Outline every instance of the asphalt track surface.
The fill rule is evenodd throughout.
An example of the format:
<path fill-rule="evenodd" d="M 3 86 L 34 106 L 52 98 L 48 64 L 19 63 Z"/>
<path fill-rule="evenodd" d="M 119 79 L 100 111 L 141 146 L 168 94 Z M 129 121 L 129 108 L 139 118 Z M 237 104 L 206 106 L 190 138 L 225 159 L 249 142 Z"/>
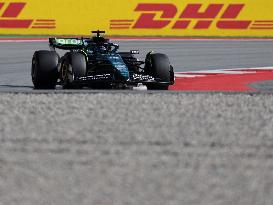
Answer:
<path fill-rule="evenodd" d="M 0 50 L 1 56 L 1 71 L 0 75 L 1 87 L 0 104 L 0 204 L 36 205 L 41 204 L 73 205 L 77 204 L 120 205 L 135 205 L 228 204 L 242 204 L 273 205 L 273 94 L 256 94 L 246 93 L 242 94 L 200 93 L 113 91 L 97 91 L 81 93 L 50 93 L 38 94 L 32 91 L 29 73 L 31 55 L 35 49 L 47 48 L 45 43 L 19 44 L 3 43 Z M 271 42 L 155 42 L 132 43 L 123 42 L 122 47 L 135 47 L 145 51 L 152 49 L 168 53 L 177 71 L 246 67 L 272 66 L 271 62 L 273 47 Z M 270 87 L 269 83 L 264 83 L 266 87 Z"/>

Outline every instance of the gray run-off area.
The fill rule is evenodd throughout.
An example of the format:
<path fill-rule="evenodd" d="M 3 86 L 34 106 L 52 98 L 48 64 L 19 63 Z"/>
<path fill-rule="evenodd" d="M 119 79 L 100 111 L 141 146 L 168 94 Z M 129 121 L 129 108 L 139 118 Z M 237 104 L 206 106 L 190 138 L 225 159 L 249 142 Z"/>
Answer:
<path fill-rule="evenodd" d="M 113 205 L 164 205 L 168 204 L 179 205 L 183 204 L 192 205 L 200 204 L 273 205 L 273 199 L 273 106 L 273 96 L 269 95 L 187 94 L 144 94 L 113 93 L 109 94 L 2 94 L 0 100 L 0 204 L 43 205 L 51 204 L 58 205 L 92 204 Z"/>
<path fill-rule="evenodd" d="M 273 94 L 200 94 L 167 92 L 111 91 L 98 91 L 81 93 L 52 93 L 38 94 L 32 91 L 30 76 L 30 62 L 34 50 L 46 48 L 46 43 L 1 43 L 0 54 L 0 90 L 12 93 L 0 93 L 0 205 L 94 205 L 194 205 L 198 204 L 211 205 L 273 205 Z M 138 48 L 142 51 L 155 50 L 168 53 L 177 71 L 218 69 L 223 68 L 272 66 L 273 42 L 121 42 L 121 49 Z M 21 93 L 17 94 L 11 91 L 27 91 L 28 94 Z M 267 82 L 264 86 L 271 90 Z"/>

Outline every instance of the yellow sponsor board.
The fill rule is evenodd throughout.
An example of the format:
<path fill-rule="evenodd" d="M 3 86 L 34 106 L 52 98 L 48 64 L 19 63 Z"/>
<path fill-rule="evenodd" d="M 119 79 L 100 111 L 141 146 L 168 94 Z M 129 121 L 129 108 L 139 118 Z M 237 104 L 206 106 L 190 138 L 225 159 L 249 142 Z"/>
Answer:
<path fill-rule="evenodd" d="M 0 1 L 0 34 L 47 35 L 89 35 L 91 30 L 99 29 L 106 31 L 108 35 L 123 36 L 250 36 L 273 36 L 273 1 L 263 0 L 182 0 L 130 0 L 91 0 L 46 0 L 10 0 Z"/>

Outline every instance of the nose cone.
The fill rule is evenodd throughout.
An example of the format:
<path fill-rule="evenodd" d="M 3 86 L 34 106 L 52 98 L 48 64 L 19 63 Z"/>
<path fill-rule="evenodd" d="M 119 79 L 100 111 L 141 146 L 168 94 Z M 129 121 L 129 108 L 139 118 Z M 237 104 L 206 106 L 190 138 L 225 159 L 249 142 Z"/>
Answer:
<path fill-rule="evenodd" d="M 120 56 L 121 55 L 115 54 L 117 55 L 110 55 L 108 58 L 108 59 L 111 63 L 114 68 L 115 70 L 116 68 L 117 73 L 122 79 L 122 80 L 126 81 L 130 81 L 129 71 L 127 66 L 124 62 Z"/>

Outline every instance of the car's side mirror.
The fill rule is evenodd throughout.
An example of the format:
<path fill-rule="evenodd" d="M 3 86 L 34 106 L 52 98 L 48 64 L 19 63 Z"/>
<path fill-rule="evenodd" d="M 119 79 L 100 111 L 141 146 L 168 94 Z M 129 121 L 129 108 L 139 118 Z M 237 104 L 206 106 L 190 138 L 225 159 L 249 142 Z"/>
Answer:
<path fill-rule="evenodd" d="M 139 54 L 139 50 L 131 50 L 130 53 L 133 54 Z"/>

